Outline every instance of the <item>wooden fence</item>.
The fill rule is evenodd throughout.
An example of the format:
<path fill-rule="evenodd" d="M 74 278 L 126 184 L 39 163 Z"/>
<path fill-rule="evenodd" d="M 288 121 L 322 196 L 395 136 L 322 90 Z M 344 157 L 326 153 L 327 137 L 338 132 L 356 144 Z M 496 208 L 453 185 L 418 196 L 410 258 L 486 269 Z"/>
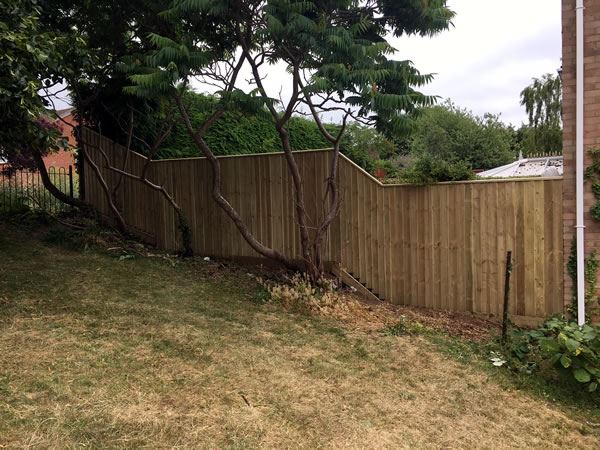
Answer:
<path fill-rule="evenodd" d="M 397 304 L 495 316 L 501 315 L 506 251 L 512 250 L 515 262 L 511 282 L 511 314 L 522 319 L 542 318 L 563 310 L 562 178 L 481 181 L 439 184 L 427 186 L 384 185 L 342 156 L 339 177 L 343 200 L 340 214 L 329 229 L 324 257 L 352 274 L 381 298 Z M 259 240 L 289 255 L 300 258 L 299 234 L 296 227 L 292 184 L 283 154 L 270 154 L 220 157 L 224 195 L 240 213 Z M 165 186 L 184 209 L 192 229 L 194 249 L 197 255 L 230 258 L 258 256 L 245 242 L 227 216 L 215 205 L 210 196 L 211 174 L 208 162 L 203 158 L 152 161 L 148 179 Z M 156 192 L 134 180 L 124 179 L 117 198 L 127 223 L 142 233 L 146 240 L 162 249 L 173 250 L 181 248 L 175 216 L 167 203 Z M 304 182 L 308 213 L 314 226 L 322 215 L 322 202 L 330 159 L 329 150 L 296 152 L 298 163 Z M 93 148 L 101 145 L 115 166 L 121 166 L 125 149 L 86 129 L 84 137 L 92 144 L 89 149 L 92 159 L 103 166 L 101 154 Z M 109 216 L 105 196 L 91 170 L 86 167 L 86 198 Z M 143 158 L 132 153 L 128 169 L 136 174 L 142 170 Z M 119 176 L 103 168 L 104 175 L 112 187 Z"/>

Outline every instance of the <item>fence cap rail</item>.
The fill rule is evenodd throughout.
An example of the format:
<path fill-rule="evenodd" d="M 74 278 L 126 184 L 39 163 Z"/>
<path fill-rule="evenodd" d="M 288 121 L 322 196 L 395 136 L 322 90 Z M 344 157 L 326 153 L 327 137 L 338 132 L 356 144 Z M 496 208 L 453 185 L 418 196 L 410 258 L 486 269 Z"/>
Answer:
<path fill-rule="evenodd" d="M 253 157 L 280 156 L 284 154 L 284 152 L 281 151 L 277 152 L 251 153 L 242 154 L 228 155 L 216 155 L 217 159 L 222 159 L 245 158 Z M 182 161 L 199 160 L 206 160 L 207 158 L 203 156 L 198 157 L 170 158 L 152 160 L 153 163 L 172 162 Z M 292 152 L 295 154 L 301 154 L 323 152 L 328 152 L 334 149 L 331 148 L 325 148 L 321 149 L 295 150 Z M 132 151 L 134 153 L 139 155 L 139 153 Z M 141 155 L 139 156 L 145 157 Z"/>

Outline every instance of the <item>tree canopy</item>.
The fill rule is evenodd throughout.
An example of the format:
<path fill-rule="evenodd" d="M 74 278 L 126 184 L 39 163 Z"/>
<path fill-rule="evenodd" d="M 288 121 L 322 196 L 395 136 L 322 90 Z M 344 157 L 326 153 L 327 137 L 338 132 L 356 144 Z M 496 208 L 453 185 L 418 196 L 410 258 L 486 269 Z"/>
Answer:
<path fill-rule="evenodd" d="M 519 138 L 524 155 L 535 154 L 554 154 L 562 152 L 562 85 L 560 77 L 548 73 L 540 78 L 534 78 L 531 84 L 521 91 L 521 105 L 525 107 L 529 121 L 528 125 L 522 127 L 519 131 Z"/>
<path fill-rule="evenodd" d="M 514 145 L 514 130 L 503 123 L 499 116 L 488 113 L 480 117 L 448 101 L 442 105 L 424 109 L 421 116 L 414 123 L 414 130 L 409 139 L 408 146 L 412 154 L 417 156 L 425 155 L 451 162 L 462 161 L 474 169 L 489 169 L 505 164 L 514 160 L 516 156 Z"/>
<path fill-rule="evenodd" d="M 9 161 L 12 169 L 22 167 L 29 168 L 33 167 L 31 152 L 38 151 L 45 153 L 56 148 L 60 145 L 57 131 L 50 122 L 42 118 L 47 101 L 37 93 L 44 86 L 51 86 L 60 80 L 56 74 L 62 69 L 62 59 L 57 50 L 61 43 L 62 38 L 43 29 L 40 24 L 40 8 L 35 0 L 7 0 L 0 3 L 0 120 L 0 158 Z"/>

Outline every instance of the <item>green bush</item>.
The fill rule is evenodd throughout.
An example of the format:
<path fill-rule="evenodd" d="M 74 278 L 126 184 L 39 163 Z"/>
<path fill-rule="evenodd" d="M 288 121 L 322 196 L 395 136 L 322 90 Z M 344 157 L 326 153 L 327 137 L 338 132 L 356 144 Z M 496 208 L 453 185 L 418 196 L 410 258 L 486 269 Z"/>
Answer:
<path fill-rule="evenodd" d="M 600 382 L 600 325 L 594 327 L 587 324 L 580 328 L 576 322 L 567 321 L 563 318 L 556 317 L 550 319 L 540 328 L 529 332 L 517 334 L 518 338 L 512 340 L 509 357 L 531 366 L 539 365 L 546 363 L 556 368 L 564 375 L 575 380 L 583 386 L 590 392 L 595 392 Z"/>
<path fill-rule="evenodd" d="M 460 161 L 475 169 L 489 169 L 503 165 L 515 160 L 517 153 L 515 141 L 516 132 L 510 127 L 501 122 L 500 117 L 489 113 L 480 118 L 469 111 L 458 107 L 448 100 L 442 105 L 424 109 L 413 125 L 413 131 L 406 144 L 413 156 L 428 155 L 441 160 L 450 161 Z"/>
<path fill-rule="evenodd" d="M 387 177 L 396 177 L 398 173 L 398 167 L 389 160 L 398 154 L 398 149 L 397 145 L 373 128 L 357 124 L 349 124 L 341 143 L 341 152 L 370 174 L 374 174 L 375 170 L 380 168 L 385 170 Z"/>
<path fill-rule="evenodd" d="M 475 176 L 471 168 L 467 162 L 463 161 L 448 161 L 425 154 L 416 159 L 410 167 L 401 172 L 399 177 L 401 182 L 421 185 L 439 182 L 443 182 L 467 180 L 473 179 Z"/>
<path fill-rule="evenodd" d="M 216 155 L 226 155 L 260 153 L 266 153 L 282 151 L 280 139 L 273 124 L 271 117 L 266 115 L 238 112 L 228 112 L 212 125 L 205 137 L 207 143 Z M 289 132 L 291 147 L 296 150 L 321 149 L 331 147 L 330 143 L 323 137 L 314 121 L 295 116 L 289 123 Z M 174 127 L 171 134 L 164 144 L 159 154 L 159 158 L 179 158 L 200 156 L 200 152 L 190 137 L 187 130 L 182 124 L 178 123 Z M 209 96 L 191 93 L 186 96 L 191 121 L 196 126 L 200 126 L 210 113 L 211 105 L 215 100 Z M 338 128 L 334 125 L 326 125 L 331 132 Z M 160 114 L 155 120 L 163 120 Z"/>

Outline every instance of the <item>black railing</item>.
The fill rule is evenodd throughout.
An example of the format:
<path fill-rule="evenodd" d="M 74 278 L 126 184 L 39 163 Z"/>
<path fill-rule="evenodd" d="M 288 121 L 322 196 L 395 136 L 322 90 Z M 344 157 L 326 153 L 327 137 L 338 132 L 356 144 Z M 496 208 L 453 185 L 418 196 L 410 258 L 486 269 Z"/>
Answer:
<path fill-rule="evenodd" d="M 47 191 L 43 185 L 39 172 L 33 172 L 25 170 L 20 170 L 10 175 L 0 173 L 0 212 L 5 213 L 32 210 L 41 210 L 53 214 L 67 210 L 69 206 L 63 203 Z M 77 175 L 71 165 L 67 168 L 62 167 L 56 168 L 48 168 L 48 175 L 56 187 L 66 194 L 72 197 L 78 197 L 78 190 Z"/>

